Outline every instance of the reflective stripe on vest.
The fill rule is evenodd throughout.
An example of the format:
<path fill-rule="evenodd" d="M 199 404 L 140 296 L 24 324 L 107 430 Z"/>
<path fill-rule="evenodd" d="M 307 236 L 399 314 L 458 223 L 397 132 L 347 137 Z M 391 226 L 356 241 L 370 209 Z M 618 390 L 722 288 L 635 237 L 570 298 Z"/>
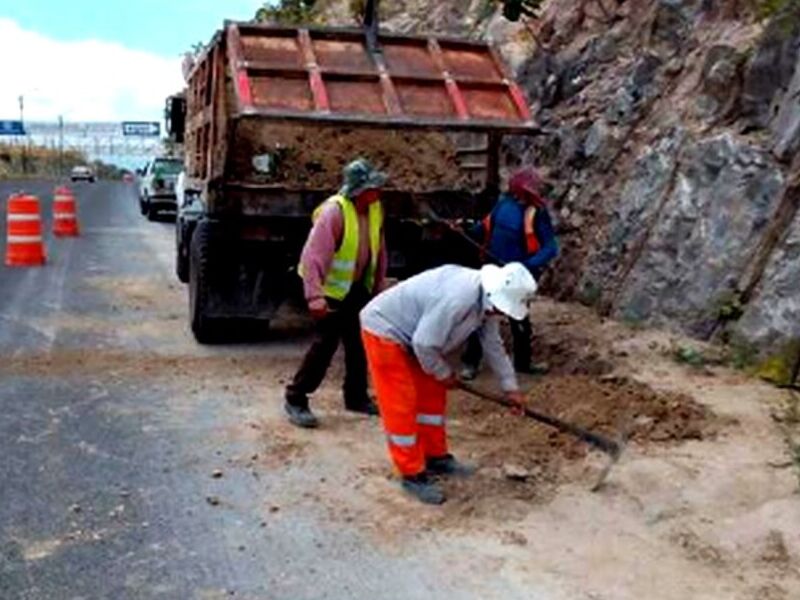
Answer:
<path fill-rule="evenodd" d="M 428 414 L 418 414 L 416 419 L 418 424 L 433 426 L 443 426 L 445 422 L 445 418 L 444 415 Z"/>
<path fill-rule="evenodd" d="M 412 447 L 416 445 L 417 441 L 416 435 L 403 435 L 387 434 L 388 439 L 391 444 L 396 446 L 403 447 Z"/>
<path fill-rule="evenodd" d="M 526 251 L 529 256 L 535 254 L 540 250 L 541 246 L 535 231 L 535 226 L 536 208 L 531 206 L 526 209 L 523 219 L 524 235 L 525 237 Z M 483 262 L 486 262 L 486 255 L 488 251 L 493 231 L 493 225 L 492 212 L 483 219 L 483 226 L 486 233 L 482 249 L 482 255 Z"/>
<path fill-rule="evenodd" d="M 526 246 L 528 255 L 536 254 L 539 251 L 541 246 L 535 231 L 535 225 L 536 209 L 533 205 L 526 209 L 524 217 L 525 234 Z"/>
<path fill-rule="evenodd" d="M 344 227 L 341 243 L 335 254 L 324 284 L 323 289 L 324 296 L 337 300 L 343 300 L 349 292 L 354 279 L 360 241 L 359 228 L 359 219 L 354 203 L 342 195 L 334 195 L 315 209 L 311 221 L 315 221 L 330 201 L 338 204 L 342 212 Z M 369 207 L 368 218 L 370 253 L 370 262 L 364 277 L 364 283 L 368 291 L 372 291 L 374 287 L 378 261 L 380 253 L 383 222 L 383 210 L 380 202 L 374 202 Z M 302 278 L 303 272 L 301 264 L 299 271 Z"/>

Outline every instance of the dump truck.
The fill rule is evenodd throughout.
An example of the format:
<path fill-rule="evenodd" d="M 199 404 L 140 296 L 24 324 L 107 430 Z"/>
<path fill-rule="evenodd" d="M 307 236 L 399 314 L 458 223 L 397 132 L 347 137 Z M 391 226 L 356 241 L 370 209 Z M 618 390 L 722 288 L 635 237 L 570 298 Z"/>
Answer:
<path fill-rule="evenodd" d="M 372 29 L 292 27 L 229 21 L 217 32 L 188 74 L 184 123 L 179 110 L 172 111 L 171 125 L 185 134 L 185 172 L 176 230 L 176 272 L 188 286 L 191 329 L 199 343 L 219 342 L 230 331 L 232 320 L 251 319 L 268 322 L 288 296 L 300 288 L 296 267 L 316 207 L 339 188 L 342 167 L 356 157 L 366 157 L 388 173 L 390 179 L 381 196 L 387 213 L 385 227 L 391 275 L 403 277 L 439 264 L 464 261 L 464 243 L 431 214 L 454 220 L 479 218 L 497 198 L 502 135 L 537 132 L 526 98 L 496 51 L 487 43 L 431 36 L 388 35 Z"/>

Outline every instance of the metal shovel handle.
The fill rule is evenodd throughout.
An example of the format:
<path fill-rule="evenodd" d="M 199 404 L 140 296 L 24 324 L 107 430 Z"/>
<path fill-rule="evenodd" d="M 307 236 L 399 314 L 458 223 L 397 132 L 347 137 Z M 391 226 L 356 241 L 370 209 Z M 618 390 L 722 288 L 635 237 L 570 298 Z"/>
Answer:
<path fill-rule="evenodd" d="M 522 407 L 523 413 L 527 417 L 548 425 L 560 431 L 574 436 L 611 456 L 614 459 L 618 458 L 622 451 L 622 445 L 616 441 L 576 425 L 526 407 Z M 514 408 L 520 407 L 503 396 L 494 394 L 481 390 L 463 382 L 459 384 L 459 388 L 477 397 L 505 407 Z"/>
<path fill-rule="evenodd" d="M 472 238 L 464 231 L 450 222 L 438 215 L 435 210 L 431 207 L 429 203 L 423 200 L 418 200 L 419 206 L 428 218 L 437 223 L 445 226 L 452 232 L 458 235 L 474 247 L 482 252 L 484 256 L 494 263 L 500 266 L 504 266 L 507 262 L 500 259 L 489 251 L 485 246 Z"/>

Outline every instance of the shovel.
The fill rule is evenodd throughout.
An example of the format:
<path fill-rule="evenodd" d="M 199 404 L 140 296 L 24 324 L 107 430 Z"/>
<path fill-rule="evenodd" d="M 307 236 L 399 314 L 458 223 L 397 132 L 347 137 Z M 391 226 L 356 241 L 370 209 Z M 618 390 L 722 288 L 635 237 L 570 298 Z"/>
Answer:
<path fill-rule="evenodd" d="M 603 485 L 613 465 L 617 463 L 624 449 L 625 435 L 618 441 L 557 418 L 526 407 L 521 407 L 524 416 L 548 425 L 563 433 L 576 437 L 608 455 L 609 461 L 601 471 L 596 482 L 591 489 L 592 493 L 598 491 Z M 503 396 L 494 394 L 481 390 L 461 381 L 459 388 L 474 396 L 508 408 L 521 408 Z"/>
<path fill-rule="evenodd" d="M 444 226 L 467 242 L 481 252 L 492 262 L 500 266 L 503 266 L 507 263 L 494 255 L 482 244 L 473 239 L 465 232 L 457 226 L 439 215 L 430 205 L 427 201 L 418 199 L 417 202 L 420 209 L 426 216 L 436 223 Z"/>

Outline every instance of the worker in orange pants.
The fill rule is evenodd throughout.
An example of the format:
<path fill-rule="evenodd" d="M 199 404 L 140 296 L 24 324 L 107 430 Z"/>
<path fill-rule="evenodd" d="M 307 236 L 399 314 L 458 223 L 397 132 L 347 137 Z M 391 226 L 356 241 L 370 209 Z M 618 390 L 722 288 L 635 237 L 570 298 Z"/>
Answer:
<path fill-rule="evenodd" d="M 424 372 L 416 361 L 401 344 L 382 338 L 367 331 L 361 331 L 379 407 L 387 431 L 390 455 L 401 474 L 418 474 L 426 469 L 425 457 L 445 457 L 448 453 L 445 420 L 447 386 Z"/>
<path fill-rule="evenodd" d="M 374 298 L 361 312 L 362 337 L 392 460 L 402 479 L 402 488 L 427 504 L 441 504 L 446 498 L 432 476 L 469 474 L 472 469 L 456 460 L 448 451 L 446 431 L 446 390 L 457 387 L 458 380 L 446 357 L 453 354 L 474 332 L 479 335 L 487 362 L 497 376 L 509 400 L 518 404 L 523 403 L 513 366 L 503 347 L 498 323 L 504 315 L 519 319 L 528 314 L 528 304 L 536 290 L 535 280 L 522 264 L 512 263 L 502 268 L 490 264 L 479 270 L 449 265 L 420 274 L 393 287 Z"/>

